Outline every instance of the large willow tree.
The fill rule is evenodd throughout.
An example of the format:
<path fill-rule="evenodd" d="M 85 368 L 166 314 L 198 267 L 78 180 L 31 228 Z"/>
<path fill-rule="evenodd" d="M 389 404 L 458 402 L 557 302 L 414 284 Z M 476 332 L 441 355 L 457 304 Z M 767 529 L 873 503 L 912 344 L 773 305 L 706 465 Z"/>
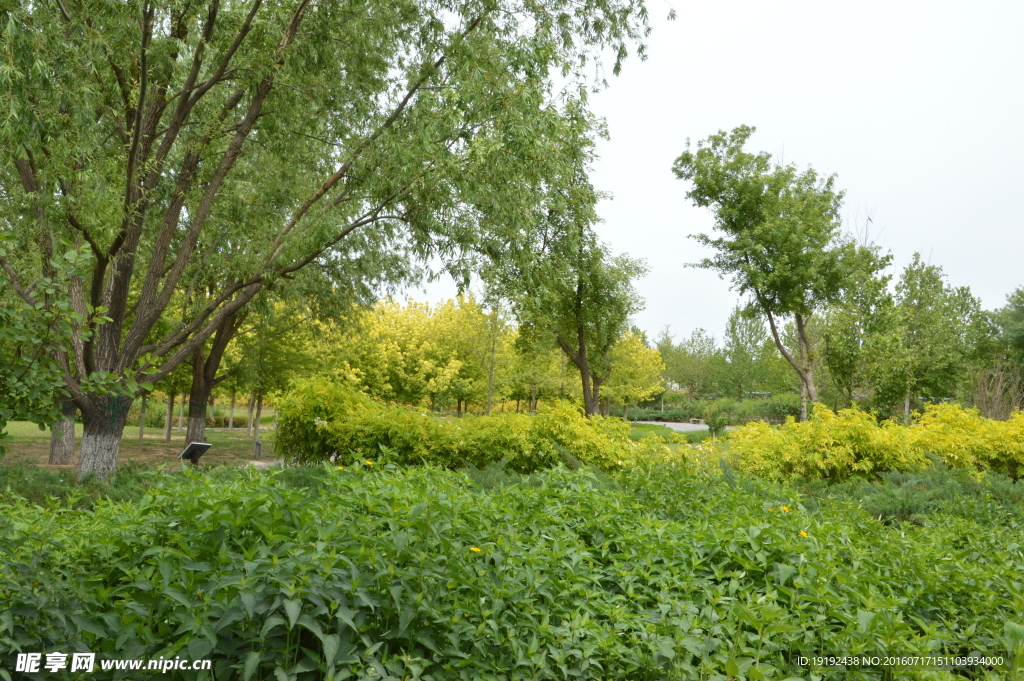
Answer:
<path fill-rule="evenodd" d="M 484 230 L 481 225 L 520 225 L 546 186 L 575 175 L 579 126 L 571 122 L 571 97 L 555 91 L 549 73 L 577 84 L 603 51 L 613 53 L 615 70 L 647 28 L 641 0 L 131 0 L 115 3 L 86 0 L 15 0 L 0 10 L 4 46 L 0 68 L 0 230 L 9 246 L 0 265 L 25 304 L 36 304 L 29 289 L 64 250 L 85 249 L 89 270 L 68 286 L 81 320 L 100 310 L 107 320 L 72 351 L 58 356 L 67 392 L 84 417 L 80 472 L 112 473 L 128 407 L 137 394 L 173 371 L 261 292 L 280 285 L 307 267 L 330 267 L 340 248 L 349 257 L 395 247 L 451 263 L 473 248 L 497 249 L 515 239 L 514 228 Z M 197 287 L 214 261 L 220 274 L 195 305 Z"/>

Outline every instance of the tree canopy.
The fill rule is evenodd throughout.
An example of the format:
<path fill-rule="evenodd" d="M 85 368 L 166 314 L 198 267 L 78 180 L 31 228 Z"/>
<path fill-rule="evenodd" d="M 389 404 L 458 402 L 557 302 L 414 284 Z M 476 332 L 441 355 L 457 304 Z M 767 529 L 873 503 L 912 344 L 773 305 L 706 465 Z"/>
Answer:
<path fill-rule="evenodd" d="M 113 4 L 82 0 L 15 3 L 4 9 L 5 65 L 0 71 L 0 188 L 5 230 L 16 237 L 19 250 L 2 256 L 3 269 L 27 306 L 27 287 L 62 242 L 80 245 L 89 254 L 88 272 L 67 287 L 80 319 L 74 333 L 85 339 L 81 355 L 61 354 L 64 386 L 82 412 L 85 425 L 80 472 L 111 473 L 125 414 L 139 383 L 162 379 L 261 292 L 282 286 L 308 266 L 325 268 L 361 253 L 405 251 L 418 258 L 437 257 L 455 272 L 468 249 L 494 249 L 509 240 L 548 187 L 578 174 L 581 147 L 589 130 L 582 104 L 586 87 L 574 77 L 610 50 L 616 70 L 647 27 L 643 5 L 632 0 L 545 0 L 541 3 L 410 0 L 366 3 L 257 0 L 234 4 L 147 0 Z M 186 307 L 181 319 L 161 330 L 159 320 L 178 297 L 185 296 L 213 265 L 223 270 L 198 306 Z M 110 322 L 83 336 L 92 310 L 102 309 Z M 550 75 L 559 71 L 580 87 L 557 92 Z"/>
<path fill-rule="evenodd" d="M 728 133 L 722 131 L 698 143 L 696 151 L 689 148 L 674 162 L 673 170 L 678 178 L 692 182 L 686 196 L 698 206 L 715 210 L 715 228 L 722 236 L 696 235 L 697 240 L 715 250 L 715 255 L 697 264 L 728 277 L 739 294 L 747 296 L 767 320 L 778 349 L 800 378 L 804 402 L 819 400 L 813 372 L 820 359 L 809 338 L 807 326 L 811 315 L 841 298 L 842 293 L 881 270 L 888 261 L 869 248 L 859 246 L 843 234 L 839 213 L 843 194 L 835 188 L 835 175 L 823 178 L 811 168 L 802 171 L 792 164 L 773 163 L 768 153 L 749 153 L 743 148 L 756 129 L 742 125 Z M 785 317 L 794 319 L 797 343 L 795 354 L 784 344 L 778 320 Z"/>

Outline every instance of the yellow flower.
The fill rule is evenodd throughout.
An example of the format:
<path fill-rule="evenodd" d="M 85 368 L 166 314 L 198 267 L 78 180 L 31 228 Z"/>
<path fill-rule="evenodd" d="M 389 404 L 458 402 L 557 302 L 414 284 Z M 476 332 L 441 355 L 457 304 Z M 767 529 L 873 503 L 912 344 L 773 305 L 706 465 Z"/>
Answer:
<path fill-rule="evenodd" d="M 340 466 L 335 469 L 340 471 L 345 469 L 343 468 L 345 467 L 340 467 Z"/>
<path fill-rule="evenodd" d="M 479 552 L 482 550 L 477 547 L 473 546 L 475 547 L 470 547 L 470 551 L 475 552 Z"/>
<path fill-rule="evenodd" d="M 808 537 L 808 533 L 805 531 L 802 530 L 798 533 L 803 537 Z"/>
<path fill-rule="evenodd" d="M 791 509 L 789 507 L 785 506 L 781 506 L 781 510 L 784 512 L 789 512 Z"/>
<path fill-rule="evenodd" d="M 773 512 L 774 510 L 774 508 L 770 507 L 766 510 L 769 512 Z"/>
<path fill-rule="evenodd" d="M 369 466 L 375 465 L 374 464 L 374 462 L 368 460 L 364 463 Z"/>

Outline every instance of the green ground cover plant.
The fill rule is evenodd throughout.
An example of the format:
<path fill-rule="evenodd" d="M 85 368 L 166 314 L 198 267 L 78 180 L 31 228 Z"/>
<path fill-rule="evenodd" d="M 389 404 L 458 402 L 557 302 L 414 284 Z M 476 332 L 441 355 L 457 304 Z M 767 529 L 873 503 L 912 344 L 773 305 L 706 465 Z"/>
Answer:
<path fill-rule="evenodd" d="M 937 459 L 932 467 L 908 471 L 894 471 L 883 473 L 875 481 L 859 477 L 835 485 L 822 480 L 810 481 L 799 487 L 810 496 L 851 499 L 871 515 L 887 523 L 906 523 L 923 524 L 934 522 L 933 517 L 951 516 L 969 519 L 986 525 L 1003 526 L 1010 530 L 1019 531 L 1024 525 L 1024 481 L 1016 480 L 989 470 L 980 476 L 971 471 L 950 468 Z"/>
<path fill-rule="evenodd" d="M 810 505 L 792 489 L 735 475 L 731 482 L 678 465 L 639 466 L 610 476 L 559 467 L 527 475 L 491 469 L 487 476 L 427 467 L 405 468 L 366 465 L 303 467 L 270 472 L 221 468 L 208 471 L 148 472 L 146 493 L 135 502 L 100 500 L 89 508 L 48 508 L 16 499 L 0 502 L 0 660 L 9 661 L 17 650 L 93 651 L 114 658 L 209 658 L 215 664 L 207 679 L 514 680 L 607 679 L 964 679 L 945 671 L 910 671 L 894 678 L 876 670 L 811 671 L 797 666 L 795 652 L 939 651 L 958 654 L 1016 652 L 1024 622 L 1024 599 L 1019 578 L 1024 555 L 1002 528 L 952 516 L 926 527 L 889 528 L 848 501 L 828 499 Z M 1016 672 L 1009 668 L 970 671 L 968 679 L 1012 679 Z M 165 678 L 197 678 L 173 671 Z"/>

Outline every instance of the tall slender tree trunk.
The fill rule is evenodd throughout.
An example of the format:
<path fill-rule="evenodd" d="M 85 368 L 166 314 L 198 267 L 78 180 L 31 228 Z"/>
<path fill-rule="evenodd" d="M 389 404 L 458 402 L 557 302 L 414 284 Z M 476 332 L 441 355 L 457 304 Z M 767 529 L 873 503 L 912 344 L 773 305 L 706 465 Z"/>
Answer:
<path fill-rule="evenodd" d="M 185 408 L 187 399 L 187 394 L 182 394 L 182 400 L 179 409 L 177 424 L 176 429 L 180 431 L 183 427 L 184 421 Z"/>
<path fill-rule="evenodd" d="M 254 409 L 256 400 L 255 392 L 249 398 L 247 408 L 247 420 L 246 433 L 247 437 L 252 435 Z"/>
<path fill-rule="evenodd" d="M 142 447 L 144 443 L 145 430 L 146 412 L 148 393 L 143 393 L 141 401 L 139 419 L 139 446 Z"/>
<path fill-rule="evenodd" d="M 498 333 L 497 328 L 497 316 L 496 312 L 492 310 L 491 316 L 490 353 L 488 369 L 488 377 L 487 400 L 486 415 L 490 416 L 493 408 L 494 386 L 494 380 L 496 357 L 496 349 Z"/>
<path fill-rule="evenodd" d="M 74 431 L 77 408 L 73 402 L 66 401 L 61 404 L 61 412 L 62 418 L 51 425 L 51 438 L 48 464 L 53 465 L 70 465 L 74 463 L 75 445 L 75 436 Z"/>
<path fill-rule="evenodd" d="M 174 416 L 174 408 L 177 396 L 173 393 L 169 393 L 167 397 L 167 403 L 165 416 L 164 433 L 165 442 L 170 442 L 171 440 Z"/>
<path fill-rule="evenodd" d="M 128 412 L 134 399 L 129 395 L 92 395 L 90 407 L 83 411 L 83 434 L 78 473 L 80 479 L 90 473 L 95 473 L 100 479 L 109 481 L 114 479 L 118 451 Z"/>
<path fill-rule="evenodd" d="M 560 374 L 559 395 L 564 396 L 566 392 L 566 388 L 565 381 L 566 381 L 567 359 L 563 351 L 563 353 L 560 358 Z"/>
<path fill-rule="evenodd" d="M 808 405 L 807 387 L 805 382 L 801 379 L 800 388 L 800 422 L 806 422 L 808 414 L 807 403 Z"/>
<path fill-rule="evenodd" d="M 905 424 L 910 424 L 911 404 L 911 396 L 909 391 L 905 394 L 904 405 L 904 420 Z"/>
<path fill-rule="evenodd" d="M 236 400 L 236 394 L 235 390 L 232 390 L 230 400 L 229 415 L 228 426 L 229 430 L 234 429 L 234 416 Z"/>
<path fill-rule="evenodd" d="M 799 377 L 801 384 L 801 421 L 806 421 L 808 412 L 808 402 L 818 402 L 818 396 L 814 380 L 814 360 L 812 348 L 806 333 L 806 317 L 799 313 L 793 314 L 797 329 L 797 358 L 786 348 L 779 333 L 773 313 L 769 310 L 760 292 L 755 289 L 755 293 L 768 320 L 772 337 L 781 355 L 787 360 Z"/>
<path fill-rule="evenodd" d="M 253 444 L 255 449 L 256 443 L 260 441 L 260 424 L 262 412 L 263 400 L 263 393 L 262 388 L 258 391 L 256 402 L 256 407 L 253 431 Z"/>

